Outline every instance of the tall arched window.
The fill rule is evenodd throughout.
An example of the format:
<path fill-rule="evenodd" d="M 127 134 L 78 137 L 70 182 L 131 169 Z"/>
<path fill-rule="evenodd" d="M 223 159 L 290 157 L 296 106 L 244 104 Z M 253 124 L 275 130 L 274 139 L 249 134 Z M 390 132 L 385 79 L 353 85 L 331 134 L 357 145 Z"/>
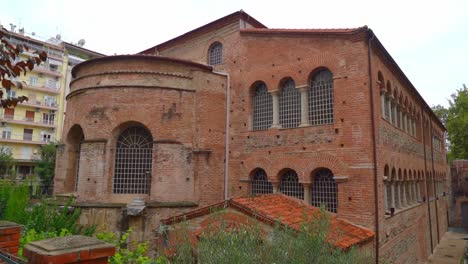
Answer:
<path fill-rule="evenodd" d="M 303 185 L 299 182 L 297 174 L 294 170 L 288 169 L 281 175 L 280 192 L 288 196 L 294 197 L 300 199 L 304 200 L 304 190 Z"/>
<path fill-rule="evenodd" d="M 222 57 L 223 47 L 221 43 L 217 42 L 214 42 L 209 49 L 208 54 L 208 64 L 211 65 L 217 65 L 222 63 Z"/>
<path fill-rule="evenodd" d="M 311 193 L 311 206 L 319 207 L 323 204 L 328 211 L 335 213 L 337 213 L 337 184 L 333 177 L 333 173 L 328 169 L 321 169 L 317 171 L 313 177 L 313 181 Z"/>
<path fill-rule="evenodd" d="M 152 156 L 153 140 L 149 131 L 141 127 L 131 127 L 124 130 L 120 135 L 116 144 L 115 165 L 113 187 L 113 192 L 119 194 L 149 194 L 152 165 Z"/>
<path fill-rule="evenodd" d="M 299 90 L 295 88 L 295 83 L 292 79 L 288 78 L 282 82 L 281 87 L 279 101 L 279 115 L 280 123 L 283 128 L 291 128 L 300 126 L 301 116 L 301 95 Z"/>
<path fill-rule="evenodd" d="M 262 169 L 259 168 L 254 171 L 254 173 L 252 177 L 252 195 L 268 194 L 273 193 L 273 188 L 272 184 L 268 180 L 266 172 Z"/>
<path fill-rule="evenodd" d="M 253 98 L 253 130 L 265 130 L 271 127 L 273 120 L 273 113 L 272 96 L 268 91 L 266 86 L 263 82 L 259 82 L 255 84 Z"/>
<path fill-rule="evenodd" d="M 384 191 L 385 213 L 390 212 L 390 208 L 392 207 L 392 194 L 391 185 L 392 183 L 388 165 L 385 165 L 384 170 Z"/>
<path fill-rule="evenodd" d="M 314 74 L 311 79 L 309 94 L 308 98 L 309 104 L 309 121 L 311 125 L 333 124 L 334 120 L 334 105 L 333 82 L 333 75 L 329 70 L 323 69 Z"/>

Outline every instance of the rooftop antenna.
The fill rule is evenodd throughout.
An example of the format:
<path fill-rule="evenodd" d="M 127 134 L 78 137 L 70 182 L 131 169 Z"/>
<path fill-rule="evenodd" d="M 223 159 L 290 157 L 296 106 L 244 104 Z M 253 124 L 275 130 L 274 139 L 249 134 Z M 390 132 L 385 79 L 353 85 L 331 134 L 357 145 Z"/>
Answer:
<path fill-rule="evenodd" d="M 12 32 L 15 32 L 16 25 L 15 25 L 12 23 L 9 24 Z"/>

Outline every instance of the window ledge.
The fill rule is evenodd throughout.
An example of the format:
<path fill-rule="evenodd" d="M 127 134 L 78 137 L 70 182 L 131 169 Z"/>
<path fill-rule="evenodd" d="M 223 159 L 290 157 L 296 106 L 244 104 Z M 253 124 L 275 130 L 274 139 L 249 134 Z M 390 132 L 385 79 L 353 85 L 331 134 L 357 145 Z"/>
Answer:
<path fill-rule="evenodd" d="M 347 182 L 349 181 L 349 177 L 347 176 L 340 176 L 334 175 L 333 178 L 337 183 L 342 183 Z"/>
<path fill-rule="evenodd" d="M 388 219 L 394 217 L 396 215 L 409 210 L 413 208 L 418 207 L 420 205 L 424 204 L 426 203 L 422 201 L 418 201 L 416 204 L 412 204 L 403 208 L 396 210 L 393 216 L 389 214 L 388 215 L 386 211 L 385 214 L 385 219 Z"/>

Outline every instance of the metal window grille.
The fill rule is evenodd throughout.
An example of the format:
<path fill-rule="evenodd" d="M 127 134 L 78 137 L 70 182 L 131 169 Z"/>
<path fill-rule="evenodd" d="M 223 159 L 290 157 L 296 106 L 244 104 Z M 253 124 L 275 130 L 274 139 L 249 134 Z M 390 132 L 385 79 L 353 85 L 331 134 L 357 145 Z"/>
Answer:
<path fill-rule="evenodd" d="M 300 199 L 304 200 L 304 188 L 302 184 L 298 182 L 298 177 L 295 171 L 291 170 L 287 170 L 282 176 L 281 179 L 280 188 L 280 192 L 288 196 L 294 197 Z"/>
<path fill-rule="evenodd" d="M 78 149 L 78 151 L 76 153 L 76 158 L 75 167 L 76 165 L 75 172 L 75 191 L 77 191 L 78 190 L 79 176 L 80 157 L 81 151 L 81 144 L 79 144 Z"/>
<path fill-rule="evenodd" d="M 315 173 L 312 186 L 311 195 L 311 202 L 312 206 L 319 207 L 323 204 L 328 211 L 335 213 L 337 213 L 337 182 L 333 179 L 333 175 L 331 171 L 327 169 L 321 169 Z"/>
<path fill-rule="evenodd" d="M 222 63 L 222 44 L 220 43 L 216 43 L 212 45 L 209 50 L 209 65 L 217 65 Z"/>
<path fill-rule="evenodd" d="M 386 95 L 385 98 L 384 103 L 385 101 L 384 107 L 384 111 L 385 111 L 384 115 L 385 119 L 389 120 L 390 118 L 390 107 L 389 100 L 390 100 Z"/>
<path fill-rule="evenodd" d="M 289 128 L 298 127 L 301 121 L 301 95 L 299 90 L 295 88 L 295 83 L 291 78 L 283 82 L 279 99 L 279 115 L 280 123 L 283 128 Z"/>
<path fill-rule="evenodd" d="M 385 206 L 386 206 L 385 210 L 389 212 L 392 205 L 392 201 L 391 184 L 393 183 L 389 182 L 386 182 L 385 185 L 385 189 L 387 194 L 386 198 L 386 202 Z"/>
<path fill-rule="evenodd" d="M 252 183 L 252 195 L 268 194 L 273 193 L 273 188 L 272 183 L 268 181 L 266 173 L 263 169 L 257 169 L 254 174 L 253 176 Z"/>
<path fill-rule="evenodd" d="M 409 182 L 405 182 L 404 185 L 405 192 L 406 202 L 408 204 L 412 202 L 412 197 L 410 191 L 410 187 Z"/>
<path fill-rule="evenodd" d="M 113 185 L 113 192 L 120 194 L 148 194 L 149 192 L 152 166 L 152 137 L 146 129 L 139 127 L 131 127 L 122 132 L 118 139 L 116 148 L 115 165 L 115 169 Z"/>
<path fill-rule="evenodd" d="M 315 74 L 311 80 L 311 82 L 308 99 L 309 103 L 309 121 L 311 125 L 333 124 L 334 120 L 334 112 L 333 114 L 334 106 L 333 83 L 333 77 L 331 72 L 327 70 L 322 70 Z"/>
<path fill-rule="evenodd" d="M 399 187 L 400 187 L 398 183 L 396 182 L 391 183 L 394 185 L 394 192 L 395 206 L 396 208 L 400 208 L 401 204 L 400 206 L 400 194 Z"/>
<path fill-rule="evenodd" d="M 261 83 L 256 86 L 255 91 L 253 98 L 253 130 L 265 130 L 272 126 L 273 119 L 273 112 L 272 97 L 270 93 L 269 94 L 265 83 Z"/>

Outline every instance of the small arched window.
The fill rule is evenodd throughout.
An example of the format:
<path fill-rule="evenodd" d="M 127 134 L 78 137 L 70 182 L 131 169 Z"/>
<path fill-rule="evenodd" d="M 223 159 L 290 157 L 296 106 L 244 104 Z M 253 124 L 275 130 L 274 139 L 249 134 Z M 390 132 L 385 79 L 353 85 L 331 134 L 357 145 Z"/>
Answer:
<path fill-rule="evenodd" d="M 328 70 L 324 69 L 319 71 L 313 75 L 310 81 L 310 87 L 308 99 L 309 105 L 309 121 L 311 125 L 315 125 L 332 124 L 334 121 L 334 103 L 333 80 L 333 74 Z"/>
<path fill-rule="evenodd" d="M 210 46 L 208 53 L 208 64 L 211 65 L 215 65 L 222 64 L 222 57 L 223 47 L 221 43 L 217 42 L 216 42 Z"/>
<path fill-rule="evenodd" d="M 298 177 L 296 172 L 294 170 L 288 169 L 281 175 L 280 192 L 288 196 L 294 197 L 300 199 L 304 200 L 304 189 L 303 184 L 299 183 Z"/>
<path fill-rule="evenodd" d="M 254 171 L 254 173 L 252 177 L 252 195 L 256 195 L 267 194 L 273 193 L 273 188 L 272 184 L 268 180 L 266 172 L 262 169 L 259 168 Z"/>
<path fill-rule="evenodd" d="M 388 213 L 390 212 L 390 208 L 392 207 L 392 188 L 391 184 L 394 184 L 390 181 L 392 180 L 390 174 L 388 165 L 385 165 L 384 170 L 384 188 L 385 208 L 385 212 Z"/>
<path fill-rule="evenodd" d="M 115 165 L 113 187 L 113 192 L 119 194 L 148 194 L 149 192 L 152 166 L 152 156 L 153 140 L 149 131 L 142 127 L 131 127 L 124 130 L 120 135 L 116 144 Z"/>
<path fill-rule="evenodd" d="M 315 173 L 313 177 L 313 181 L 311 193 L 311 206 L 319 207 L 323 204 L 328 211 L 335 213 L 337 213 L 337 189 L 338 189 L 336 181 L 333 178 L 333 173 L 328 169 L 320 169 Z"/>
<path fill-rule="evenodd" d="M 301 120 L 301 95 L 299 90 L 295 88 L 295 83 L 290 77 L 282 82 L 281 87 L 279 101 L 279 115 L 280 123 L 283 128 L 290 128 L 299 127 Z"/>
<path fill-rule="evenodd" d="M 262 81 L 255 84 L 253 94 L 253 130 L 265 130 L 271 127 L 273 120 L 273 112 L 272 97 L 268 90 L 266 85 Z"/>

